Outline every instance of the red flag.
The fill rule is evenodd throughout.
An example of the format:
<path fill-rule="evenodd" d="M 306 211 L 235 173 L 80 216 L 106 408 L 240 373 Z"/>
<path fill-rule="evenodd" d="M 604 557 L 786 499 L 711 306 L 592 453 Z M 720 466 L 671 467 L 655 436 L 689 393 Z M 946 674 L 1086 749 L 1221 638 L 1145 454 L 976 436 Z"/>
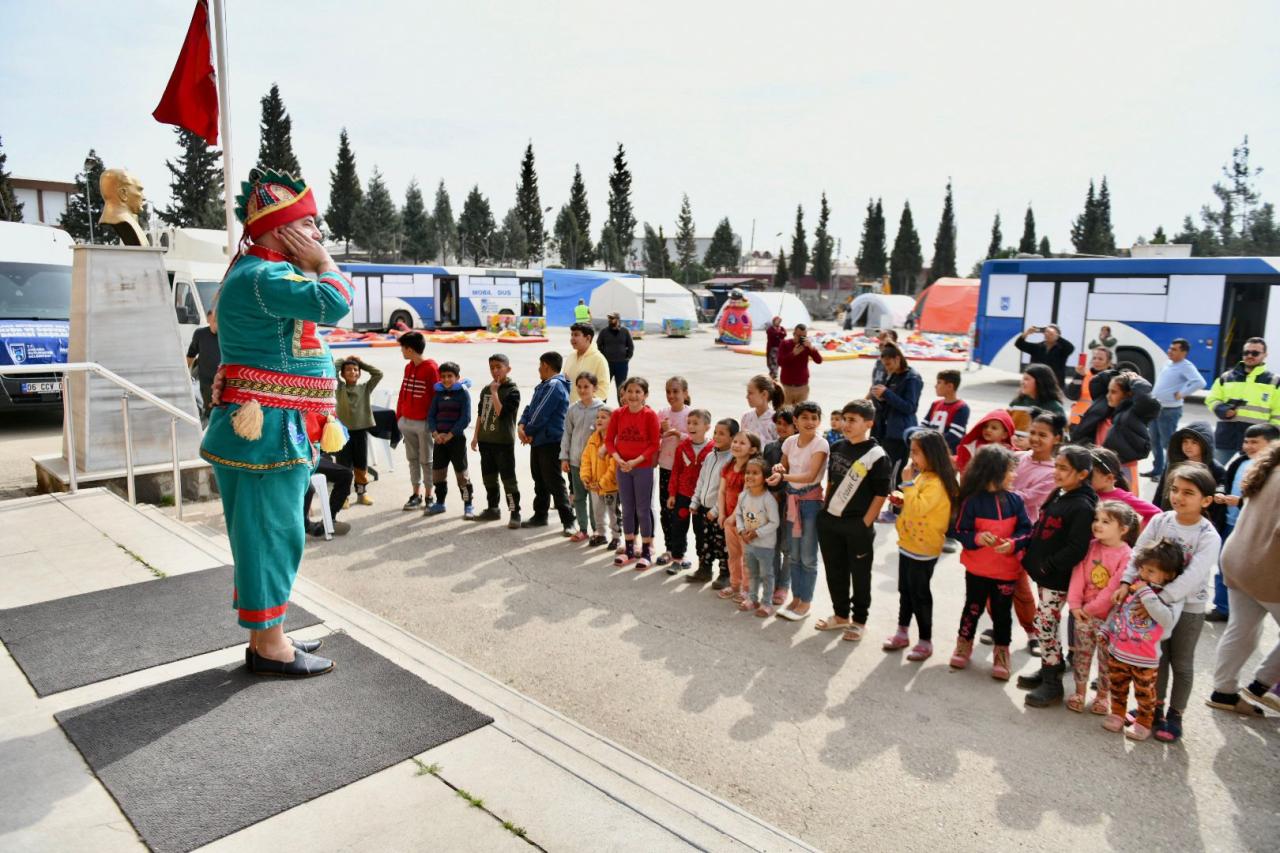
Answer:
<path fill-rule="evenodd" d="M 211 145 L 217 145 L 219 111 L 215 72 L 211 60 L 211 46 L 207 0 L 197 0 L 192 19 L 178 59 L 160 103 L 152 114 L 158 122 L 179 126 L 201 137 Z"/>

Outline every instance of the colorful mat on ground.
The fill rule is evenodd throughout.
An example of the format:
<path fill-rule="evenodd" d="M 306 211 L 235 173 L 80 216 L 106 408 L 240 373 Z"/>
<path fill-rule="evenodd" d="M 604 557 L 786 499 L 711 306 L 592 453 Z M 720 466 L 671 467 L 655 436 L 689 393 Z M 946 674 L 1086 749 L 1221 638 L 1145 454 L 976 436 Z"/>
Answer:
<path fill-rule="evenodd" d="M 485 330 L 467 332 L 459 331 L 439 331 L 417 330 L 421 332 L 428 343 L 457 344 L 494 342 L 519 344 L 544 343 L 549 341 L 548 337 L 541 335 L 522 335 L 511 329 L 496 334 Z M 331 329 L 322 332 L 331 348 L 382 347 L 397 346 L 398 333 L 356 332 L 343 329 Z"/>
<path fill-rule="evenodd" d="M 900 339 L 900 345 L 908 360 L 931 361 L 967 361 L 970 344 L 970 336 L 913 332 Z M 846 333 L 827 333 L 815 331 L 809 337 L 821 349 L 824 360 L 843 360 L 861 358 L 876 358 L 879 354 L 879 346 L 874 336 L 867 336 L 863 330 Z M 733 352 L 758 356 L 766 356 L 765 349 L 752 345 L 738 345 L 729 347 Z"/>

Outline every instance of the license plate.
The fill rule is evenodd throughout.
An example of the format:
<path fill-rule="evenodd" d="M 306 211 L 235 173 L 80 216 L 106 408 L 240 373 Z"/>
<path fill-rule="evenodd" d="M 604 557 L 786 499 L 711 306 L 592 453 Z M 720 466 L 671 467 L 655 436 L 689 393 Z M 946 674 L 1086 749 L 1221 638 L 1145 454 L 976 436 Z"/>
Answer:
<path fill-rule="evenodd" d="M 58 393 L 60 390 L 60 383 L 55 381 L 51 382 L 47 381 L 45 382 L 35 382 L 21 383 L 21 393 L 26 394 L 41 394 Z"/>

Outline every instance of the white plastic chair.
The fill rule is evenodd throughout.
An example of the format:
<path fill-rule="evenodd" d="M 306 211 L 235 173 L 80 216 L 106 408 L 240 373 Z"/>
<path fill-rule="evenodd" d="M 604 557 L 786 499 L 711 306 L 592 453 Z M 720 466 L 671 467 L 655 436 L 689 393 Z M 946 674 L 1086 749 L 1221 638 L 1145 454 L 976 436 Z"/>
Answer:
<path fill-rule="evenodd" d="M 370 435 L 369 440 L 375 443 L 381 454 L 385 458 L 387 471 L 395 471 L 394 458 L 394 454 L 389 440 Z M 385 390 L 381 393 L 379 407 L 393 409 L 394 404 L 390 390 Z"/>
<path fill-rule="evenodd" d="M 334 525 L 329 502 L 329 492 L 327 479 L 323 474 L 317 473 L 310 478 L 311 485 L 315 491 L 313 502 L 320 503 L 322 524 L 325 534 L 325 540 L 333 539 Z"/>

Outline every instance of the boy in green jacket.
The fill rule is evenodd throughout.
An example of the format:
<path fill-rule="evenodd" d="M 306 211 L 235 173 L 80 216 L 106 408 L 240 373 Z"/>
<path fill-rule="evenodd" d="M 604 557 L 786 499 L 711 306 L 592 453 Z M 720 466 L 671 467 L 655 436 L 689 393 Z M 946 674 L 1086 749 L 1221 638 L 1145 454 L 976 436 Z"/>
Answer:
<path fill-rule="evenodd" d="M 373 503 L 366 491 L 368 480 L 368 433 L 374 426 L 371 398 L 371 393 L 384 376 L 382 372 L 353 355 L 334 363 L 341 380 L 336 392 L 336 412 L 338 420 L 346 427 L 349 433 L 348 442 L 340 453 L 341 460 L 351 466 L 354 472 L 354 485 L 358 504 L 368 506 Z M 363 383 L 359 381 L 362 371 L 369 373 L 369 379 Z"/>

